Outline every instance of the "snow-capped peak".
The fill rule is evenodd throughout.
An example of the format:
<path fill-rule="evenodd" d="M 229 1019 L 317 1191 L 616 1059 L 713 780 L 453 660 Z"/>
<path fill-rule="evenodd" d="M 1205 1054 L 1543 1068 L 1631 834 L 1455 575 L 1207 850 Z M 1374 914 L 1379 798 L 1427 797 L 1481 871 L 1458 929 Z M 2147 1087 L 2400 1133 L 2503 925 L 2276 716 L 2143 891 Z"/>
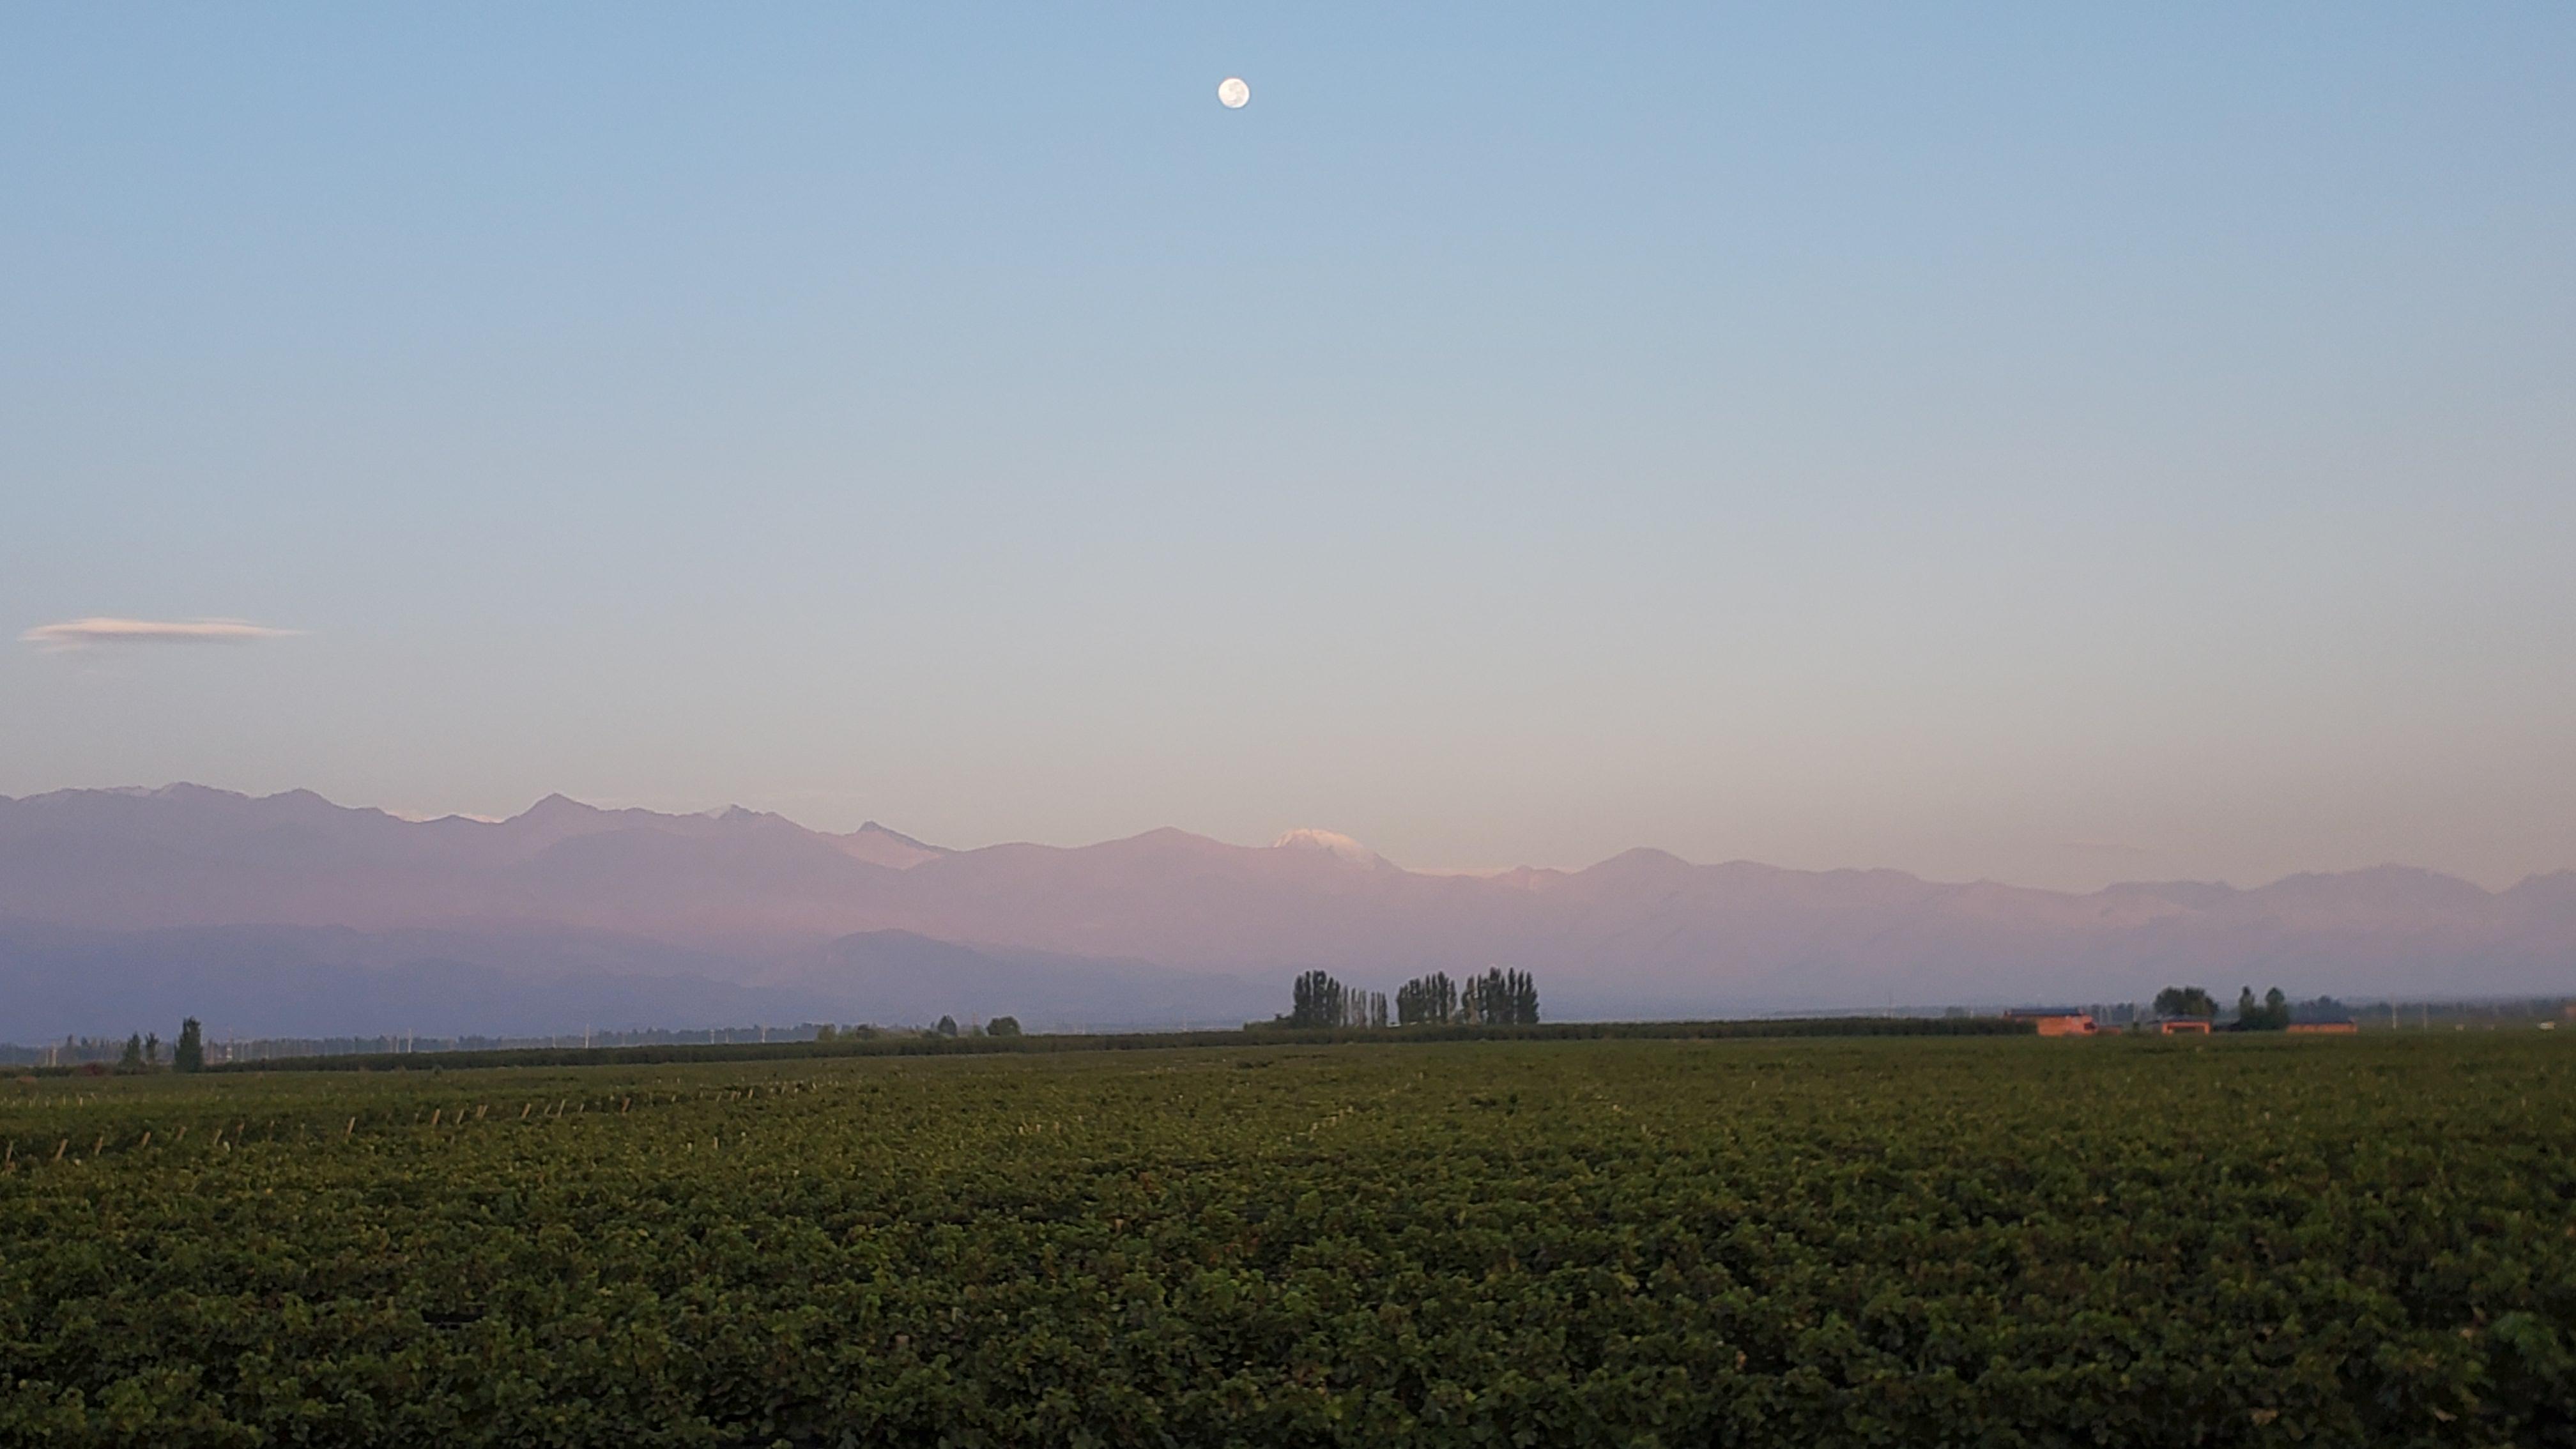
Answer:
<path fill-rule="evenodd" d="M 1383 858 L 1350 836 L 1327 830 L 1312 828 L 1298 828 L 1286 832 L 1273 843 L 1273 849 L 1299 849 L 1325 852 L 1349 864 L 1364 866 L 1378 866 L 1386 864 Z"/>

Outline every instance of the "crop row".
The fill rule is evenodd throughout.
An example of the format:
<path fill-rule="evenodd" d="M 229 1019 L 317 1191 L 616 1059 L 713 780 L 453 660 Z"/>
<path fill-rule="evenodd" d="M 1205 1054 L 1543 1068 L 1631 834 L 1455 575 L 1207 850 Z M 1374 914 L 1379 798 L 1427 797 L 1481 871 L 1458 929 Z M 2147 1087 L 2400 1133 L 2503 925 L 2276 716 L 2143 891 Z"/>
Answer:
<path fill-rule="evenodd" d="M 238 1444 L 2120 1444 L 2576 1442 L 2576 1063 L 2563 1042 L 2394 1038 L 2085 1050 L 2033 1039 L 1479 1044 L 420 1074 L 107 1081 L 81 1098 L 0 1095 L 0 1141 L 105 1146 L 0 1174 L 0 1442 Z"/>

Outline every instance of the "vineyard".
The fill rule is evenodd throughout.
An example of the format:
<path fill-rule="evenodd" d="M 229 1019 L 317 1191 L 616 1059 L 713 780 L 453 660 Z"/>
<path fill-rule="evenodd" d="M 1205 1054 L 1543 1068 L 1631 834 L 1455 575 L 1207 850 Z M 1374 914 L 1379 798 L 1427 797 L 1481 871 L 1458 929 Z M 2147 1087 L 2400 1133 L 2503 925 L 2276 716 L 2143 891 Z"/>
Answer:
<path fill-rule="evenodd" d="M 1954 1039 L 1462 1042 L 417 1071 L 0 1080 L 0 1443 L 207 1445 L 1785 1445 L 2576 1444 L 2576 1042 L 2535 1034 L 2197 1041 Z"/>

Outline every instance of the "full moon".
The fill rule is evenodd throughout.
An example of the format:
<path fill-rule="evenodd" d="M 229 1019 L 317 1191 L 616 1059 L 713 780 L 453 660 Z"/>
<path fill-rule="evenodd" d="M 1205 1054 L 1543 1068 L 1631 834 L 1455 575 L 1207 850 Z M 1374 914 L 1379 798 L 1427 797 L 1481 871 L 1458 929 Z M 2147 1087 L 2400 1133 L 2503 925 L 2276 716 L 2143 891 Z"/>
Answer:
<path fill-rule="evenodd" d="M 1232 109 L 1243 108 L 1248 102 L 1250 93 L 1247 83 L 1239 77 L 1229 77 L 1222 81 L 1217 89 L 1218 100 L 1226 107 Z"/>

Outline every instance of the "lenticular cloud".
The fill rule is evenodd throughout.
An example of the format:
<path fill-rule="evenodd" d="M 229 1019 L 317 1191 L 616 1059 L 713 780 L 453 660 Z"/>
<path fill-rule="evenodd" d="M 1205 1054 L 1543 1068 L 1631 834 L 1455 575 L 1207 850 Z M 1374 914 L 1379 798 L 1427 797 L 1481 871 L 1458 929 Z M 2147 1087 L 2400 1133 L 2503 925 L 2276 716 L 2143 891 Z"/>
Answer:
<path fill-rule="evenodd" d="M 237 619 L 210 618 L 185 621 L 169 621 L 103 617 L 90 617 L 35 627 L 20 635 L 21 641 L 48 651 L 69 651 L 104 645 L 240 643 L 294 635 L 300 631 L 264 626 Z"/>

